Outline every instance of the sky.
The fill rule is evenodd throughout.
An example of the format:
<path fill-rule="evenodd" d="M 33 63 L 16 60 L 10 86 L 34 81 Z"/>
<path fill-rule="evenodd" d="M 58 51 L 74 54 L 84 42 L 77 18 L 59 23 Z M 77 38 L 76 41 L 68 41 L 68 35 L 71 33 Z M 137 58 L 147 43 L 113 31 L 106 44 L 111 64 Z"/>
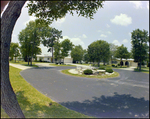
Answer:
<path fill-rule="evenodd" d="M 109 43 L 114 43 L 114 44 L 119 46 L 123 44 L 126 48 L 127 46 L 128 51 L 131 51 L 132 46 L 131 45 L 131 32 L 134 30 L 139 28 L 141 30 L 147 30 L 149 35 L 149 1 L 105 1 L 103 4 L 103 8 L 100 8 L 93 17 L 94 19 L 90 20 L 89 18 L 81 17 L 82 16 L 78 17 L 75 13 L 74 16 L 68 14 L 67 13 L 65 17 L 53 22 L 50 26 L 51 27 L 55 28 L 62 31 L 63 40 L 62 38 L 58 40 L 62 41 L 67 38 L 75 45 L 79 45 L 79 44 L 84 48 L 82 49 L 87 49 L 89 45 L 93 42 L 97 40 L 104 40 L 108 42 Z M 20 16 L 17 21 L 12 34 L 12 38 L 11 42 L 19 43 L 18 36 L 19 32 L 25 28 L 27 23 L 31 20 L 35 20 L 35 16 L 29 16 L 28 13 L 28 9 L 26 8 L 26 4 L 25 4 L 22 10 L 22 12 Z M 48 49 L 41 44 L 40 47 L 42 51 L 41 55 L 48 54 L 46 55 L 51 55 L 51 53 L 46 51 Z"/>

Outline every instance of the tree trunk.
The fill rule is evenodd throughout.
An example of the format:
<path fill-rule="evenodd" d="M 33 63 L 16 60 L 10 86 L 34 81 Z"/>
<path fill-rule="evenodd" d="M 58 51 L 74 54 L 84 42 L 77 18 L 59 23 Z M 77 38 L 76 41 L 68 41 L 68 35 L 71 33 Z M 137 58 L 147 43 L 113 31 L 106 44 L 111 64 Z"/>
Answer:
<path fill-rule="evenodd" d="M 4 12 L 1 18 L 1 105 L 2 107 L 8 115 L 9 117 L 14 118 L 25 118 L 24 114 L 23 114 L 21 109 L 19 105 L 15 94 L 10 83 L 9 78 L 9 54 L 11 38 L 12 32 L 15 24 L 19 16 L 20 16 L 21 10 L 26 1 L 10 1 L 8 6 L 6 10 Z"/>
<path fill-rule="evenodd" d="M 140 60 L 139 71 L 141 71 L 141 62 Z"/>

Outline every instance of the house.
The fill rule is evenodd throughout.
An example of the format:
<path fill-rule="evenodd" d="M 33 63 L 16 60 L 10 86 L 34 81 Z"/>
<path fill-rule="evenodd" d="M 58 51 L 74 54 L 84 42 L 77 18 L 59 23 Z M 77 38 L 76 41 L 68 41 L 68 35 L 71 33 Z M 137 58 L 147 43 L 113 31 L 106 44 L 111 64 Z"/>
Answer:
<path fill-rule="evenodd" d="M 46 55 L 37 55 L 37 61 L 39 61 L 42 60 L 40 61 L 52 62 L 52 56 L 48 55 L 44 54 Z M 73 57 L 72 59 L 69 55 L 68 57 L 66 57 L 63 59 L 61 59 L 61 62 L 68 63 L 72 63 L 73 61 Z M 54 62 L 55 62 L 55 61 L 54 60 Z"/>
<path fill-rule="evenodd" d="M 135 60 L 133 59 L 122 59 L 122 62 L 123 66 L 127 65 L 133 67 L 137 67 L 138 63 L 133 61 Z M 116 58 L 116 64 L 120 64 L 121 60 L 120 58 Z"/>

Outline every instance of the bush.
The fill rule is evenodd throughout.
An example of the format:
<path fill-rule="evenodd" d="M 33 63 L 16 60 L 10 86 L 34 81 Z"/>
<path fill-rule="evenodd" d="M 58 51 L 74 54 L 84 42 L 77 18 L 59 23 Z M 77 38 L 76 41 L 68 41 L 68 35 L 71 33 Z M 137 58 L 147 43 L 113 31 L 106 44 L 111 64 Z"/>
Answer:
<path fill-rule="evenodd" d="M 120 66 L 120 64 L 117 65 Z"/>
<path fill-rule="evenodd" d="M 108 68 L 107 67 L 106 72 L 111 73 L 114 71 L 110 68 Z"/>
<path fill-rule="evenodd" d="M 112 64 L 112 67 L 115 67 L 115 64 Z"/>
<path fill-rule="evenodd" d="M 93 71 L 91 69 L 87 69 L 82 72 L 87 75 L 93 74 Z"/>
<path fill-rule="evenodd" d="M 105 70 L 105 67 L 101 67 L 97 68 L 100 69 Z"/>

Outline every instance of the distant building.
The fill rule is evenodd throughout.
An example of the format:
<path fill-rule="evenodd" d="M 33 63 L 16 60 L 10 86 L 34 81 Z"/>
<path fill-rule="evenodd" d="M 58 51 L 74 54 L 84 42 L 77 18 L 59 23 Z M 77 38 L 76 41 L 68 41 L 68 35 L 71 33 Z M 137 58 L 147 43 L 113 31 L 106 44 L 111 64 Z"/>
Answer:
<path fill-rule="evenodd" d="M 37 55 L 37 61 L 39 61 L 42 60 L 40 61 L 52 62 L 52 56 L 48 55 Z M 68 57 L 66 57 L 63 59 L 61 59 L 61 62 L 68 63 L 72 63 L 73 61 L 73 57 L 72 59 L 69 55 Z M 56 62 L 55 60 L 54 62 Z"/>

